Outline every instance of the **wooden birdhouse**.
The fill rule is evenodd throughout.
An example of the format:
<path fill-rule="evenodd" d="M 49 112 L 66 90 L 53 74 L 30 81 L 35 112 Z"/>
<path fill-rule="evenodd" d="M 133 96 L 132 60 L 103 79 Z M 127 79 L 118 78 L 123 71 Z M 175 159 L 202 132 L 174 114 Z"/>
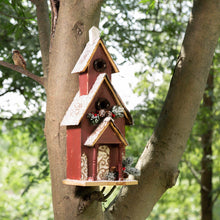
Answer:
<path fill-rule="evenodd" d="M 91 186 L 100 185 L 133 185 L 137 184 L 137 180 L 127 180 L 123 178 L 123 172 L 122 161 L 125 156 L 125 148 L 128 144 L 125 138 L 125 125 L 132 125 L 132 120 L 131 115 L 127 109 L 111 83 L 111 74 L 118 72 L 118 69 L 100 37 L 97 27 L 92 27 L 89 32 L 89 41 L 74 68 L 71 74 L 79 74 L 79 90 L 61 122 L 61 126 L 67 126 L 67 159 L 66 178 L 63 183 L 69 185 Z"/>

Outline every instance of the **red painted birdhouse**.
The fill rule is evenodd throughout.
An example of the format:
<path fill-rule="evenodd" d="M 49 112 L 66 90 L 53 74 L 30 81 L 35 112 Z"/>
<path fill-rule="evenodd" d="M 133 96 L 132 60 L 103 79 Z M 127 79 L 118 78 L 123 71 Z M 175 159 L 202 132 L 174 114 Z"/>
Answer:
<path fill-rule="evenodd" d="M 89 41 L 74 68 L 71 74 L 79 74 L 79 90 L 67 111 L 61 123 L 61 126 L 67 126 L 67 159 L 66 178 L 63 183 L 69 185 L 91 186 L 100 185 L 133 185 L 137 184 L 137 180 L 129 180 L 123 179 L 123 172 L 122 161 L 125 156 L 125 148 L 128 144 L 125 138 L 125 125 L 132 125 L 132 120 L 131 115 L 127 109 L 111 83 L 111 74 L 119 71 L 103 42 L 99 37 L 99 32 L 97 28 L 92 27 L 89 32 Z"/>

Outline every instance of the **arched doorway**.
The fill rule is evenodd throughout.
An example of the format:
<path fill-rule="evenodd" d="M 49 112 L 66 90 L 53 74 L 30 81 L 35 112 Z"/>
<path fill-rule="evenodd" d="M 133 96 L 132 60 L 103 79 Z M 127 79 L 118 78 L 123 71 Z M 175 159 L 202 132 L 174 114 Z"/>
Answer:
<path fill-rule="evenodd" d="M 97 180 L 105 180 L 107 179 L 107 175 L 109 172 L 109 162 L 110 152 L 110 148 L 106 145 L 102 145 L 98 147 L 97 164 Z"/>

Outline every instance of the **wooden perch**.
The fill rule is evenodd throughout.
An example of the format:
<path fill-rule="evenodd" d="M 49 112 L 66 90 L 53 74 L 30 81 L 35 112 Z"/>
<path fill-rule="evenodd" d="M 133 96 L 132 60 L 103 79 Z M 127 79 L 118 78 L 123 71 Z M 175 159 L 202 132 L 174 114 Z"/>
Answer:
<path fill-rule="evenodd" d="M 0 65 L 6 67 L 22 74 L 23 74 L 39 83 L 40 84 L 45 87 L 45 82 L 46 78 L 38 76 L 32 73 L 27 70 L 23 69 L 23 68 L 10 63 L 4 61 L 0 61 Z"/>

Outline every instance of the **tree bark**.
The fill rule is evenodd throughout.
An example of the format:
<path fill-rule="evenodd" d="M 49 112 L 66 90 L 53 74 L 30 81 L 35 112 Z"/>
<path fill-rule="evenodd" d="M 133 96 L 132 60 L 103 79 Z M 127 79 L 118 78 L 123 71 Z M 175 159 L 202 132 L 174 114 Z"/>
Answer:
<path fill-rule="evenodd" d="M 213 71 L 211 71 L 208 78 L 206 90 L 203 99 L 203 106 L 205 112 L 205 116 L 203 119 L 203 123 L 205 123 L 204 128 L 204 132 L 202 135 L 202 140 L 203 156 L 201 164 L 202 169 L 201 176 L 201 220 L 212 220 L 212 163 L 213 165 L 212 158 L 212 139 L 213 127 L 212 116 L 213 102 L 213 98 L 214 80 Z"/>
<path fill-rule="evenodd" d="M 52 186 L 53 207 L 54 211 L 54 218 L 58 220 L 83 219 L 102 219 L 101 204 L 94 203 L 82 214 L 77 216 L 79 204 L 79 200 L 75 196 L 75 187 L 62 184 L 62 180 L 65 179 L 66 165 L 66 127 L 60 127 L 60 123 L 74 96 L 78 89 L 78 75 L 72 75 L 71 72 L 78 58 L 82 52 L 88 40 L 88 31 L 93 25 L 98 26 L 100 15 L 101 0 L 94 0 L 90 1 L 82 0 L 64 0 L 60 2 L 59 14 L 56 26 L 56 29 L 51 48 L 49 63 L 49 69 L 47 89 L 47 103 L 45 127 L 45 134 L 47 142 L 48 152 L 49 157 Z"/>
<path fill-rule="evenodd" d="M 42 57 L 42 63 L 43 67 L 44 77 L 48 77 L 47 76 L 49 69 L 49 55 L 50 37 L 50 27 L 49 12 L 48 7 L 47 0 L 31 0 L 36 6 L 36 10 L 38 26 L 38 32 L 39 36 L 40 46 Z"/>
<path fill-rule="evenodd" d="M 3 61 L 0 60 L 0 65 L 6 67 L 22 74 L 37 82 L 41 85 L 44 86 L 46 85 L 45 80 L 46 82 L 46 78 L 45 77 L 41 77 L 32 73 L 27 70 L 22 68 L 22 67 L 16 65 Z"/>
<path fill-rule="evenodd" d="M 181 51 L 170 86 L 169 91 L 155 130 L 137 164 L 137 168 L 141 170 L 141 175 L 138 186 L 134 186 L 124 187 L 121 195 L 115 204 L 113 211 L 110 213 L 106 213 L 106 219 L 130 219 L 135 220 L 146 219 L 155 204 L 166 190 L 174 185 L 178 174 L 178 164 L 185 149 L 186 143 L 192 128 L 205 88 L 213 56 L 220 33 L 220 0 L 209 1 L 204 0 L 195 1 L 193 6 L 192 15 L 187 28 Z"/>

